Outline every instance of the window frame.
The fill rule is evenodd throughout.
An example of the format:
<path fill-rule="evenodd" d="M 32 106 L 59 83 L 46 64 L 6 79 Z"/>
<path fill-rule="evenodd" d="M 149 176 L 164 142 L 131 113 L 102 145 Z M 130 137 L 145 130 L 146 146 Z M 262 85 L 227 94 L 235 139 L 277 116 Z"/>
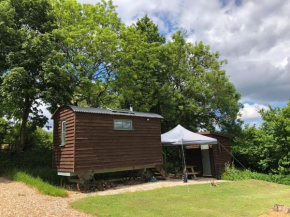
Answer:
<path fill-rule="evenodd" d="M 66 142 L 66 120 L 62 120 L 61 123 L 61 142 L 60 146 L 65 146 Z"/>
<path fill-rule="evenodd" d="M 129 119 L 115 119 L 114 118 L 113 123 L 114 130 L 126 131 L 130 131 L 134 130 L 133 125 L 133 120 Z M 115 123 L 116 121 L 129 122 L 131 122 L 131 128 L 130 129 L 126 129 L 124 128 L 120 129 L 115 127 Z"/>

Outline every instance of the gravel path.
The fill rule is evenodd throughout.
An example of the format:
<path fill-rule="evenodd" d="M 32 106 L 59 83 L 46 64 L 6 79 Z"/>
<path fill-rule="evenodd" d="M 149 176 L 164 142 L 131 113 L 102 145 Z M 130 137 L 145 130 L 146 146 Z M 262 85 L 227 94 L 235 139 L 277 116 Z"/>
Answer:
<path fill-rule="evenodd" d="M 187 183 L 183 183 L 181 179 L 172 179 L 164 181 L 159 181 L 151 183 L 144 183 L 136 185 L 130 186 L 126 186 L 120 185 L 113 189 L 108 190 L 99 192 L 96 193 L 99 195 L 111 195 L 129 192 L 144 191 L 156 189 L 165 187 L 169 187 L 185 185 L 205 184 L 208 183 L 208 184 L 213 181 L 216 183 L 223 182 L 227 182 L 224 180 L 218 180 L 211 178 L 198 178 L 198 180 L 188 180 L 188 182 Z"/>
<path fill-rule="evenodd" d="M 19 216 L 24 217 L 32 217 L 61 216 L 66 217 L 81 216 L 85 217 L 91 215 L 75 210 L 70 207 L 69 203 L 80 198 L 88 196 L 84 194 L 73 192 L 69 192 L 69 197 L 65 198 L 43 195 L 37 192 L 37 190 L 31 188 L 22 183 L 18 182 L 13 182 L 6 179 L 0 177 L 0 216 L 11 217 L 15 217 Z"/>
<path fill-rule="evenodd" d="M 20 182 L 16 182 L 5 179 L 0 177 L 0 217 L 15 217 L 19 216 L 24 217 L 30 217 L 39 216 L 43 217 L 50 216 L 59 216 L 66 217 L 83 216 L 81 217 L 91 216 L 91 215 L 75 210 L 70 207 L 70 203 L 78 199 L 97 194 L 100 195 L 107 195 L 118 194 L 128 192 L 142 191 L 151 190 L 159 188 L 177 186 L 182 185 L 186 185 L 210 183 L 213 179 L 200 178 L 196 181 L 190 180 L 187 184 L 183 183 L 180 179 L 178 180 L 159 181 L 154 183 L 145 183 L 136 185 L 128 186 L 119 185 L 117 188 L 105 191 L 87 194 L 84 194 L 76 192 L 69 192 L 69 197 L 65 198 L 48 196 L 40 194 L 37 190 L 31 188 Z M 215 180 L 216 183 L 224 181 L 219 181 Z"/>

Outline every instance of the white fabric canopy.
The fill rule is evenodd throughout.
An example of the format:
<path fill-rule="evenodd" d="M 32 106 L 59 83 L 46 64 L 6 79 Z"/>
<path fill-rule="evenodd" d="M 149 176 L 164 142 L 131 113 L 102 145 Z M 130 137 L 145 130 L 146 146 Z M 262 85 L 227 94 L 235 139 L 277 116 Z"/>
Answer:
<path fill-rule="evenodd" d="M 178 125 L 173 129 L 161 135 L 161 141 L 163 146 L 182 145 L 198 145 L 217 144 L 217 139 L 216 139 L 191 132 L 180 125 Z"/>

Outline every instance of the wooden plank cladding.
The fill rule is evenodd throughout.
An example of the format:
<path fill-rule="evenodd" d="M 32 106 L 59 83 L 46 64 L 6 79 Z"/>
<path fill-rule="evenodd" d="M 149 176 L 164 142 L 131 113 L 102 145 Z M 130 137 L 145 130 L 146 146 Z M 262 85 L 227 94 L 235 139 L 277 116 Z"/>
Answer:
<path fill-rule="evenodd" d="M 97 157 L 91 157 L 89 161 L 76 161 L 75 170 L 80 172 L 84 167 L 91 170 L 108 169 L 119 167 L 139 166 L 149 164 L 161 164 L 162 160 L 161 138 L 160 125 L 160 119 L 140 117 L 129 117 L 108 115 L 96 114 L 76 113 L 76 118 L 77 122 L 76 129 L 76 151 L 76 159 L 86 158 L 88 154 L 96 155 Z M 133 130 L 114 130 L 114 119 L 125 119 L 132 120 L 133 126 Z"/>
<path fill-rule="evenodd" d="M 225 164 L 230 163 L 231 163 L 231 155 L 229 154 L 230 150 L 230 139 L 228 135 L 212 132 L 206 131 L 208 132 L 199 132 L 199 134 L 217 139 L 219 143 L 221 143 L 224 147 L 220 146 L 219 144 L 209 145 L 209 153 L 211 173 L 213 177 L 217 177 L 221 175 L 225 168 Z M 194 165 L 196 171 L 203 171 L 203 163 L 202 158 L 201 147 L 198 145 L 194 145 L 190 146 L 186 146 L 186 156 L 187 164 L 190 165 Z"/>
<path fill-rule="evenodd" d="M 144 113 L 136 112 L 120 113 L 106 109 L 69 106 L 61 106 L 54 114 L 52 118 L 54 121 L 54 137 L 53 160 L 53 166 L 56 171 L 65 172 L 82 172 L 92 170 L 96 172 L 101 171 L 110 170 L 118 168 L 146 167 L 146 165 L 157 165 L 162 163 L 162 155 L 161 136 L 160 121 L 162 117 L 156 114 Z M 62 120 L 66 120 L 66 137 L 65 145 L 61 147 L 62 137 Z M 120 129 L 115 129 L 114 126 L 116 120 L 120 122 L 120 120 L 130 124 L 128 130 L 125 125 Z"/>
<path fill-rule="evenodd" d="M 57 171 L 66 171 L 73 172 L 74 170 L 74 160 L 75 138 L 75 115 L 73 111 L 68 107 L 64 106 L 64 107 L 59 108 L 55 114 L 53 116 L 54 123 L 53 130 L 53 168 Z M 61 146 L 61 137 L 62 121 L 66 121 L 66 136 L 65 138 L 66 142 L 64 146 Z"/>
<path fill-rule="evenodd" d="M 231 163 L 231 155 L 229 154 L 230 150 L 230 138 L 228 135 L 214 132 L 210 132 L 209 131 L 205 132 L 201 132 L 200 134 L 217 139 L 219 143 L 223 146 L 218 145 L 214 145 L 210 146 L 210 154 L 212 173 L 214 177 L 215 177 L 219 175 L 224 171 L 225 167 L 226 164 Z"/>

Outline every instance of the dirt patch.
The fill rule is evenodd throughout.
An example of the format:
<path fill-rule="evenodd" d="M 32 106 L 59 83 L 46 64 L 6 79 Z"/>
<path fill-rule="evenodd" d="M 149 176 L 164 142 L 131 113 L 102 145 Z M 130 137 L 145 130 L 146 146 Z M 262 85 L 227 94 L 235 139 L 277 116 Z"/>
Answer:
<path fill-rule="evenodd" d="M 281 213 L 281 212 L 270 211 L 258 217 L 287 217 L 285 216 L 289 217 L 290 215 L 290 214 Z"/>

